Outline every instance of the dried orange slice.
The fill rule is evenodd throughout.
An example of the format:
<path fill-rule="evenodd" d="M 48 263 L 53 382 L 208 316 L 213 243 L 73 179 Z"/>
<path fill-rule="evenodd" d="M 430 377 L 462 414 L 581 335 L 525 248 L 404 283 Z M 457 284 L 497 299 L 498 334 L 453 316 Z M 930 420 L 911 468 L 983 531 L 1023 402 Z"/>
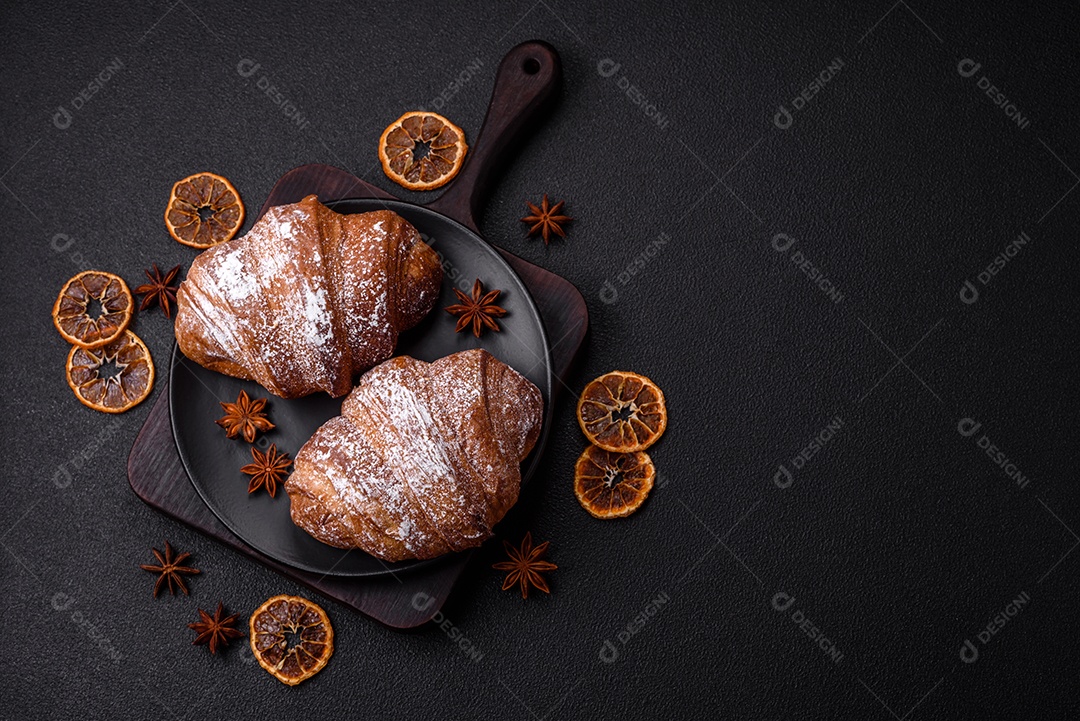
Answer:
<path fill-rule="evenodd" d="M 325 666 L 333 652 L 333 630 L 325 610 L 303 597 L 279 595 L 266 600 L 251 616 L 249 634 L 251 649 L 259 664 L 277 679 L 290 686 L 296 685 L 316 674 Z"/>
<path fill-rule="evenodd" d="M 385 173 L 391 180 L 410 190 L 428 190 L 440 187 L 451 180 L 459 172 L 468 149 L 463 130 L 440 115 L 422 111 L 412 111 L 403 115 L 383 131 L 379 144 L 379 158 Z"/>
<path fill-rule="evenodd" d="M 149 350 L 140 338 L 126 329 L 120 338 L 107 345 L 94 349 L 73 347 L 68 356 L 66 370 L 68 383 L 80 401 L 90 408 L 109 413 L 121 413 L 135 406 L 147 397 L 152 390 L 154 378 L 154 368 Z"/>
<path fill-rule="evenodd" d="M 68 342 L 81 347 L 94 348 L 110 343 L 122 334 L 130 322 L 133 312 L 133 299 L 131 293 L 123 279 L 113 274 L 100 271 L 90 270 L 75 275 L 63 287 L 54 305 L 52 314 L 54 325 Z"/>
<path fill-rule="evenodd" d="M 615 453 L 590 445 L 579 458 L 575 467 L 575 493 L 581 505 L 594 517 L 604 519 L 629 516 L 643 504 L 654 484 L 655 468 L 649 456 L 645 452 Z"/>
<path fill-rule="evenodd" d="M 632 452 L 645 450 L 660 438 L 667 426 L 667 412 L 663 393 L 650 379 L 632 372 L 614 371 L 597 378 L 586 386 L 579 400 L 577 410 L 579 425 L 589 441 L 605 450 L 616 452 Z"/>
<path fill-rule="evenodd" d="M 245 213 L 243 204 L 234 186 L 224 177 L 204 171 L 175 182 L 165 213 L 165 222 L 171 236 L 181 243 L 195 248 L 204 249 L 229 240 L 235 236 L 244 221 Z"/>

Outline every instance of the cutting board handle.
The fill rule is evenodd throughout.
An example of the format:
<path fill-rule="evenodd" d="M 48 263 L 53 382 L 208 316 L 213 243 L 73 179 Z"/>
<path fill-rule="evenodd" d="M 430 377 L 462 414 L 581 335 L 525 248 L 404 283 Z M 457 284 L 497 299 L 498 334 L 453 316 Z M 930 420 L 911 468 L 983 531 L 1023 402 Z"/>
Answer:
<path fill-rule="evenodd" d="M 557 51 L 546 42 L 533 40 L 522 43 L 510 50 L 500 63 L 487 113 L 479 134 L 470 145 L 464 165 L 447 190 L 428 207 L 463 224 L 474 231 L 478 231 L 476 220 L 490 180 L 494 172 L 505 158 L 511 145 L 520 139 L 523 130 L 559 87 L 561 80 L 561 62 Z"/>

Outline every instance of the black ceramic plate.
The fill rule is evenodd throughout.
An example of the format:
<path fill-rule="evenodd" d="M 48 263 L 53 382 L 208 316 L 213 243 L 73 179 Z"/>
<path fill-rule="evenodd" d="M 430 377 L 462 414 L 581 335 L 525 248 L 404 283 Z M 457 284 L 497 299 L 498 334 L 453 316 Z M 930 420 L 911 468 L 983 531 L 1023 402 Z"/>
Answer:
<path fill-rule="evenodd" d="M 345 551 L 320 543 L 291 522 L 289 498 L 280 488 L 276 499 L 263 492 L 247 494 L 247 477 L 238 469 L 251 461 L 250 446 L 242 440 L 229 440 L 214 420 L 223 416 L 219 401 L 235 401 L 240 390 L 269 398 L 269 417 L 277 427 L 256 441 L 263 450 L 272 442 L 293 457 L 321 424 L 340 412 L 341 399 L 333 399 L 322 393 L 294 400 L 279 399 L 252 382 L 243 381 L 207 370 L 189 360 L 174 346 L 169 387 L 173 434 L 184 466 L 200 496 L 223 523 L 245 543 L 281 563 L 316 573 L 346 576 L 369 576 L 396 572 L 429 563 L 417 561 L 388 564 L 361 551 Z M 433 211 L 397 201 L 358 199 L 330 203 L 337 212 L 352 213 L 390 208 L 412 223 L 443 259 L 445 271 L 441 295 L 433 311 L 417 327 L 400 336 L 397 353 L 429 361 L 460 351 L 481 346 L 525 376 L 541 390 L 545 403 L 544 428 L 533 454 L 522 464 L 523 482 L 531 476 L 546 440 L 552 410 L 550 402 L 553 380 L 548 343 L 541 318 L 525 286 L 499 253 L 469 229 Z M 508 310 L 500 333 L 487 332 L 478 340 L 470 332 L 454 333 L 455 319 L 442 309 L 456 300 L 451 289 L 457 287 L 468 292 L 478 276 L 487 289 L 501 288 L 500 304 Z"/>

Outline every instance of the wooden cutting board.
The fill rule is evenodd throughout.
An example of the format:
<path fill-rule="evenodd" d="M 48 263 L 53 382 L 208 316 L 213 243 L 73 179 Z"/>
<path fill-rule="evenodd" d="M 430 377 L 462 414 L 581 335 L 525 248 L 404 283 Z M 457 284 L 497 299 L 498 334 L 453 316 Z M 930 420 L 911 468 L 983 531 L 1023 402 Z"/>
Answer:
<path fill-rule="evenodd" d="M 183 468 L 171 431 L 168 390 L 163 387 L 131 450 L 127 464 L 130 487 L 147 504 L 325 596 L 394 628 L 411 628 L 427 622 L 440 609 L 472 553 L 455 554 L 415 570 L 372 578 L 327 577 L 288 567 L 260 554 L 233 535 L 202 501 Z M 501 63 L 488 112 L 472 153 L 453 185 L 431 207 L 475 230 L 474 214 L 480 206 L 489 179 L 509 147 L 522 133 L 558 85 L 560 74 L 558 54 L 545 43 L 531 42 L 514 47 Z M 557 379 L 566 376 L 588 331 L 588 316 L 585 302 L 575 287 L 563 278 L 498 248 L 529 289 L 542 316 L 551 345 L 552 367 Z M 312 193 L 324 202 L 347 198 L 395 198 L 343 170 L 325 165 L 304 165 L 285 174 L 275 185 L 259 212 L 259 218 L 270 207 L 298 201 Z M 554 385 L 552 404 L 563 385 L 560 381 Z"/>
<path fill-rule="evenodd" d="M 206 506 L 192 485 L 181 463 L 173 438 L 169 416 L 167 388 L 162 384 L 158 397 L 131 450 L 128 461 L 128 478 L 133 491 L 148 505 L 230 547 L 293 580 L 331 599 L 395 628 L 411 628 L 429 621 L 445 602 L 454 584 L 472 553 L 457 554 L 416 570 L 391 576 L 360 578 L 321 576 L 285 566 L 256 552 L 231 533 Z M 566 311 L 543 317 L 552 340 L 565 337 L 553 350 L 553 367 L 560 377 L 569 369 L 585 335 L 585 326 L 566 319 Z M 532 284 L 527 265 L 515 268 L 529 287 L 540 309 L 558 307 L 558 297 L 545 292 L 543 283 Z M 562 384 L 556 384 L 556 395 Z"/>

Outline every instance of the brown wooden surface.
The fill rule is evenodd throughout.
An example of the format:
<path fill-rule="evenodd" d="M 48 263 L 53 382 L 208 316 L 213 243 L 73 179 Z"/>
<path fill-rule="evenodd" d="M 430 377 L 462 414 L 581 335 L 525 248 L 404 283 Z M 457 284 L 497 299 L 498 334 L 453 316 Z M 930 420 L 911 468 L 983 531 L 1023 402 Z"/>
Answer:
<path fill-rule="evenodd" d="M 149 505 L 308 587 L 391 627 L 408 628 L 427 623 L 441 607 L 472 553 L 455 554 L 423 568 L 375 578 L 355 578 L 323 576 L 285 566 L 255 551 L 230 532 L 202 501 L 184 471 L 173 439 L 168 410 L 168 391 L 163 388 L 132 448 L 128 462 L 129 481 L 136 494 Z M 489 111 L 470 158 L 447 192 L 431 206 L 473 230 L 486 185 L 510 142 L 517 139 L 557 86 L 560 74 L 558 56 L 549 45 L 533 42 L 516 46 L 501 62 Z M 528 287 L 543 318 L 550 342 L 553 372 L 559 379 L 569 370 L 588 330 L 587 308 L 578 290 L 563 278 L 499 249 Z M 311 163 L 288 172 L 275 185 L 259 212 L 259 218 L 269 207 L 296 202 L 312 192 L 325 202 L 347 198 L 373 198 L 394 199 L 391 195 L 336 167 Z M 563 384 L 555 382 L 552 403 Z"/>

